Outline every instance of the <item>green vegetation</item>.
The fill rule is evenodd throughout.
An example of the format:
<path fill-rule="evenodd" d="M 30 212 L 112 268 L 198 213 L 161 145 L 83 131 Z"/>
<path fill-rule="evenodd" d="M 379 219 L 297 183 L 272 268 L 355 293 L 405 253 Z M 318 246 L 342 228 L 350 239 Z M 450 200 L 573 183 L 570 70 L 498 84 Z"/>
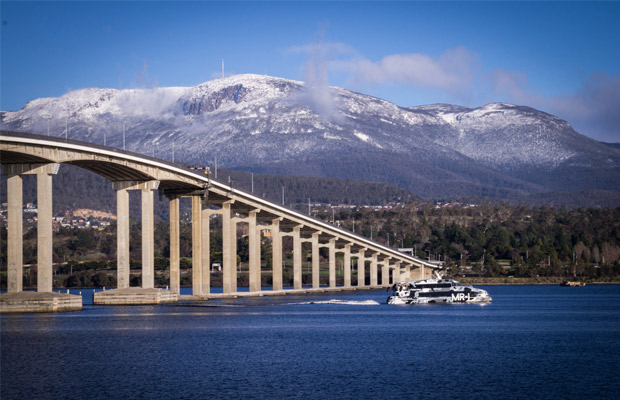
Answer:
<path fill-rule="evenodd" d="M 565 209 L 494 206 L 439 205 L 424 203 L 410 203 L 389 209 L 352 208 L 313 210 L 317 218 L 337 223 L 342 227 L 392 247 L 414 248 L 418 257 L 445 262 L 450 276 L 486 278 L 489 283 L 552 282 L 565 278 L 584 280 L 620 281 L 620 209 Z M 116 228 L 114 223 L 103 230 L 60 228 L 54 235 L 54 287 L 114 287 L 116 283 Z M 155 228 L 155 281 L 158 286 L 169 285 L 169 228 L 167 223 L 159 221 Z M 25 287 L 36 285 L 36 228 L 25 227 L 24 239 Z M 191 285 L 191 227 L 184 217 L 181 229 L 181 285 Z M 132 220 L 130 229 L 131 285 L 139 286 L 141 269 L 140 224 Z M 249 249 L 247 237 L 240 224 L 238 243 L 239 286 L 247 285 Z M 212 222 L 210 250 L 212 263 L 222 263 L 221 228 L 217 219 Z M 269 238 L 264 238 L 261 250 L 263 265 L 263 285 L 270 285 L 272 256 Z M 291 237 L 283 241 L 286 256 L 283 274 L 283 284 L 292 285 Z M 302 255 L 304 284 L 311 282 L 309 244 L 305 244 Z M 0 255 L 0 284 L 6 288 L 6 252 Z M 327 283 L 326 249 L 321 249 L 322 282 Z M 6 226 L 1 226 L 0 232 L 1 248 L 6 249 Z M 214 271 L 211 278 L 213 286 L 221 285 L 221 273 Z M 353 270 L 352 282 L 358 280 Z M 342 266 L 342 260 L 337 260 L 337 265 Z M 342 283 L 342 272 L 337 279 Z"/>
<path fill-rule="evenodd" d="M 584 279 L 611 280 L 620 278 L 620 208 L 610 209 L 579 209 L 571 210 L 547 208 L 530 209 L 526 207 L 490 206 L 473 207 L 460 205 L 411 204 L 389 210 L 375 211 L 367 210 L 339 211 L 334 218 L 351 230 L 354 221 L 358 232 L 369 237 L 372 229 L 374 239 L 384 243 L 397 247 L 415 248 L 419 257 L 444 261 L 451 275 L 535 277 L 568 277 Z M 324 213 L 323 218 L 332 216 Z"/>

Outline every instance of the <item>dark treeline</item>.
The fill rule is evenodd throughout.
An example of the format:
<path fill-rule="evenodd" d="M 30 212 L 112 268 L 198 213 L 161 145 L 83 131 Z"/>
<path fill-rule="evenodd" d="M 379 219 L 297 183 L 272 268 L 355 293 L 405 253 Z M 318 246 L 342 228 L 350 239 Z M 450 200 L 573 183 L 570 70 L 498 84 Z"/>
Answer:
<path fill-rule="evenodd" d="M 391 210 L 373 211 L 361 209 L 337 212 L 335 218 L 351 230 L 355 221 L 357 232 L 365 236 L 372 236 L 377 240 L 395 247 L 415 248 L 419 257 L 444 261 L 453 274 L 468 272 L 484 276 L 510 275 L 523 277 L 544 276 L 558 276 L 608 279 L 620 277 L 620 208 L 606 209 L 567 209 L 496 206 L 444 206 L 412 204 Z M 331 218 L 330 212 L 326 212 L 324 218 Z"/>
<path fill-rule="evenodd" d="M 352 209 L 315 209 L 317 218 L 329 221 L 391 247 L 414 248 L 418 257 L 443 261 L 452 275 L 536 277 L 546 276 L 605 281 L 620 279 L 620 208 L 608 209 L 566 209 L 495 206 L 437 206 L 432 204 L 411 203 L 390 209 L 373 209 L 360 207 Z M 54 234 L 55 287 L 90 286 L 115 286 L 116 228 L 113 224 L 103 230 L 62 228 Z M 155 228 L 156 282 L 161 285 L 168 285 L 169 227 L 166 221 L 159 221 Z M 182 283 L 188 286 L 191 282 L 191 228 L 188 218 L 184 218 L 181 228 Z M 141 243 L 140 223 L 132 220 L 130 246 L 132 285 L 139 284 L 140 275 Z M 24 236 L 24 263 L 36 265 L 36 227 L 26 229 Z M 212 263 L 221 263 L 222 257 L 220 222 L 216 219 L 212 224 L 210 251 Z M 238 264 L 247 269 L 249 254 L 246 226 L 240 223 L 238 235 Z M 271 245 L 268 238 L 264 238 L 261 249 L 263 270 L 271 269 Z M 6 252 L 0 257 L 2 285 L 6 285 Z M 35 278 L 34 267 L 25 269 L 26 285 Z M 2 248 L 6 248 L 6 226 L 1 226 L 0 231 Z M 290 256 L 292 244 L 288 237 L 284 242 L 285 253 Z M 303 248 L 303 261 L 308 262 L 311 256 L 309 248 Z M 327 254 L 323 251 L 320 262 L 326 262 Z M 214 275 L 214 285 L 218 284 L 217 274 Z M 245 277 L 240 273 L 240 286 Z M 292 260 L 288 256 L 286 263 L 290 264 Z"/>

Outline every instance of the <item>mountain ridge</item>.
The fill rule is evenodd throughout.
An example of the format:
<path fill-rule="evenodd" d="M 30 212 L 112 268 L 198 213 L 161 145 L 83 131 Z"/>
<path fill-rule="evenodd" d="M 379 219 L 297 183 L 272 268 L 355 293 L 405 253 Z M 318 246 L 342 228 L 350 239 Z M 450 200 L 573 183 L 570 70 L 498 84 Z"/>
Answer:
<path fill-rule="evenodd" d="M 197 86 L 148 89 L 81 89 L 57 98 L 44 98 L 31 101 L 19 111 L 0 112 L 0 126 L 4 129 L 62 136 L 67 132 L 69 137 L 122 148 L 124 131 L 128 149 L 157 157 L 211 165 L 217 164 L 230 168 L 256 172 L 358 179 L 395 184 L 425 198 L 476 196 L 512 199 L 548 192 L 589 191 L 620 192 L 620 151 L 614 147 L 597 142 L 574 131 L 568 122 L 530 107 L 503 103 L 493 103 L 474 108 L 445 104 L 403 107 L 378 98 L 335 87 L 324 87 L 259 75 L 244 74 L 205 82 Z"/>

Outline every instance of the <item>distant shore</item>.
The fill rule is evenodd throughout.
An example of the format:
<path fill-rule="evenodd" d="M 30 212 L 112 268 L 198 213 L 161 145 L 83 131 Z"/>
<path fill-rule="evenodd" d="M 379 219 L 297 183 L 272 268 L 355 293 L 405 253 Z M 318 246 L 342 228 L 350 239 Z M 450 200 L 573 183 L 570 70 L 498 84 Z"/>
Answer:
<path fill-rule="evenodd" d="M 614 281 L 590 279 L 569 278 L 555 277 L 534 277 L 530 278 L 516 277 L 511 278 L 507 277 L 457 277 L 454 278 L 464 284 L 477 285 L 552 285 L 556 284 L 558 285 L 563 281 L 582 281 L 588 284 L 620 284 L 619 280 Z"/>

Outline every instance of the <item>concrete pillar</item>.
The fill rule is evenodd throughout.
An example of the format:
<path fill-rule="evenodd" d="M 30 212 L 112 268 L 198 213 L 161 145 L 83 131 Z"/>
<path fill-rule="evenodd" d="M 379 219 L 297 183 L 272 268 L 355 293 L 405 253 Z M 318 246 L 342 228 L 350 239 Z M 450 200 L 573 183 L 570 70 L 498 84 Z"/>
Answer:
<path fill-rule="evenodd" d="M 357 286 L 360 287 L 364 287 L 365 285 L 365 252 L 366 251 L 362 250 L 358 252 L 357 271 L 358 275 Z"/>
<path fill-rule="evenodd" d="M 117 198 L 117 287 L 121 289 L 130 287 L 129 242 L 129 194 L 127 189 L 123 188 L 119 188 L 116 190 Z"/>
<path fill-rule="evenodd" d="M 141 197 L 142 223 L 142 288 L 154 288 L 154 209 L 153 192 L 154 191 L 147 187 L 142 189 Z"/>
<path fill-rule="evenodd" d="M 179 198 L 175 196 L 169 200 L 170 213 L 169 211 L 170 217 L 170 290 L 176 293 L 180 293 L 180 226 L 179 203 Z"/>
<path fill-rule="evenodd" d="M 301 234 L 301 226 L 295 226 L 293 229 L 293 281 L 294 289 L 302 289 L 302 257 Z"/>
<path fill-rule="evenodd" d="M 344 287 L 351 287 L 351 254 L 350 250 L 351 248 L 351 244 L 348 244 L 344 246 Z"/>
<path fill-rule="evenodd" d="M 312 247 L 312 288 L 320 288 L 320 267 L 319 240 L 320 232 L 316 232 L 312 234 L 312 239 L 311 243 Z"/>
<path fill-rule="evenodd" d="M 153 190 L 159 189 L 159 181 L 114 181 L 112 185 L 117 194 L 117 287 L 121 289 L 129 287 L 130 268 L 129 251 L 129 190 L 142 190 L 142 262 L 143 266 L 142 273 L 142 288 L 152 288 L 154 279 L 154 248 L 153 229 L 154 225 L 153 220 Z"/>
<path fill-rule="evenodd" d="M 392 283 L 395 283 L 400 282 L 401 278 L 401 262 L 396 262 L 395 265 L 395 269 L 394 267 L 393 274 Z"/>
<path fill-rule="evenodd" d="M 282 237 L 280 233 L 279 223 L 280 219 L 273 219 L 271 228 L 272 238 L 272 274 L 273 290 L 282 290 Z"/>
<path fill-rule="evenodd" d="M 381 285 L 384 286 L 388 286 L 389 284 L 389 263 L 387 259 L 383 262 L 382 268 Z"/>
<path fill-rule="evenodd" d="M 404 280 L 410 281 L 411 280 L 412 280 L 411 274 L 413 266 L 411 265 L 407 265 L 404 270 Z M 402 275 L 401 278 L 402 279 L 403 279 Z"/>
<path fill-rule="evenodd" d="M 191 196 L 192 206 L 192 295 L 202 295 L 202 232 L 201 228 L 202 222 L 202 213 L 201 196 Z"/>
<path fill-rule="evenodd" d="M 237 257 L 238 250 L 237 241 L 237 218 L 231 218 L 230 242 L 230 246 L 231 256 L 230 255 L 231 263 L 231 269 L 229 270 L 230 278 L 230 286 L 232 293 L 237 292 L 237 268 L 238 270 Z"/>
<path fill-rule="evenodd" d="M 222 264 L 223 293 L 232 293 L 230 270 L 233 268 L 232 263 L 233 263 L 231 253 L 232 253 L 231 238 L 232 223 L 231 218 L 231 202 L 227 201 L 222 204 L 222 256 L 223 260 Z"/>
<path fill-rule="evenodd" d="M 336 260 L 335 243 L 337 239 L 333 238 L 329 240 L 328 250 L 329 248 L 329 287 L 332 288 L 336 287 Z"/>
<path fill-rule="evenodd" d="M 210 294 L 210 274 L 211 270 L 210 251 L 210 220 L 211 212 L 207 201 L 202 201 L 201 204 L 201 262 L 202 272 L 201 283 L 202 287 L 201 290 L 202 294 Z"/>
<path fill-rule="evenodd" d="M 423 265 L 416 268 L 416 269 L 411 272 L 411 279 L 414 280 L 420 280 L 425 279 L 425 268 Z"/>
<path fill-rule="evenodd" d="M 47 171 L 37 172 L 37 206 L 38 210 L 37 225 L 37 292 L 52 292 L 53 281 L 52 260 L 53 251 L 52 202 L 52 174 Z"/>
<path fill-rule="evenodd" d="M 378 266 L 378 255 L 379 254 L 375 253 L 371 256 L 370 275 L 370 285 L 372 286 L 376 286 L 378 285 L 378 281 L 377 277 L 378 271 L 377 272 Z"/>
<path fill-rule="evenodd" d="M 9 174 L 7 181 L 8 209 L 7 224 L 7 264 L 8 274 L 7 291 L 10 293 L 21 292 L 23 288 L 23 190 L 22 177 L 18 174 Z"/>
<path fill-rule="evenodd" d="M 249 234 L 249 291 L 256 292 L 261 290 L 261 278 L 260 235 L 260 231 L 257 227 L 257 221 L 256 219 L 258 211 L 250 211 L 248 215 L 249 219 L 248 236 Z"/>

